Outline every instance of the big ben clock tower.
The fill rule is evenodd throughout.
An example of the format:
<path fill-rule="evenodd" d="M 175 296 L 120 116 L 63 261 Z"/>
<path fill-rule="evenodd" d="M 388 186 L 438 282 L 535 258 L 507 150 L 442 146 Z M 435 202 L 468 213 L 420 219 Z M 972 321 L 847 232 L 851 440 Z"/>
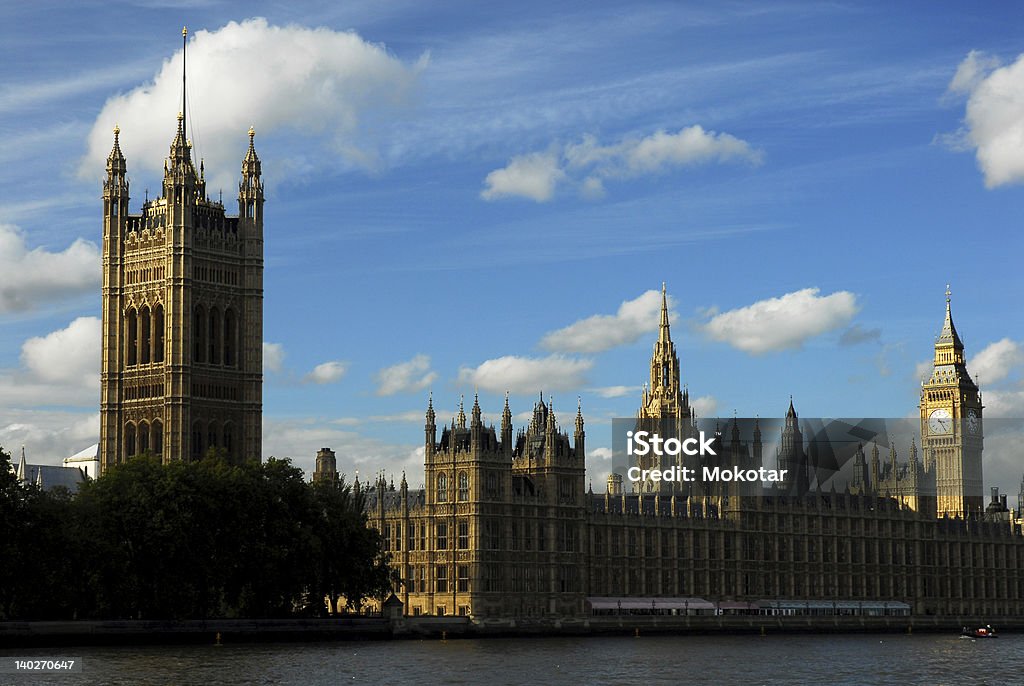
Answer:
<path fill-rule="evenodd" d="M 981 420 L 982 406 L 978 387 L 970 377 L 965 364 L 963 344 L 953 324 L 950 305 L 950 292 L 947 285 L 945 318 L 940 335 L 935 344 L 933 368 L 930 378 L 923 383 L 920 403 L 922 444 L 926 469 L 935 473 L 937 517 L 965 517 L 978 514 L 983 510 L 982 481 L 982 460 L 983 436 Z"/>

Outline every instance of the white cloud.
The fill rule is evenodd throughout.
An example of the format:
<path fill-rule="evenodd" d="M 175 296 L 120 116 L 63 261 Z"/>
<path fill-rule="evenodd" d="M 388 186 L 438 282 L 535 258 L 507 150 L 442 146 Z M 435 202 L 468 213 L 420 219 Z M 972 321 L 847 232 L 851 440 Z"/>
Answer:
<path fill-rule="evenodd" d="M 710 163 L 738 161 L 756 165 L 761 163 L 764 154 L 748 143 L 730 134 L 707 131 L 697 124 L 672 133 L 660 130 L 642 138 L 630 137 L 609 145 L 601 145 L 594 136 L 587 134 L 580 142 L 566 145 L 560 150 L 553 148 L 546 152 L 537 152 L 513 157 L 506 167 L 489 172 L 481 197 L 488 200 L 504 197 L 517 196 L 540 202 L 551 200 L 559 185 L 570 184 L 584 197 L 592 199 L 603 197 L 605 193 L 604 181 L 662 173 L 674 168 Z"/>
<path fill-rule="evenodd" d="M 381 471 L 395 478 L 396 486 L 404 469 L 411 488 L 419 488 L 423 477 L 423 447 L 412 444 L 393 443 L 337 427 L 333 422 L 319 418 L 285 418 L 264 416 L 263 427 L 263 456 L 291 457 L 294 464 L 304 470 L 307 479 L 311 478 L 315 465 L 316 451 L 326 446 L 336 452 L 338 472 L 345 474 L 350 484 L 357 471 L 361 482 L 371 480 Z"/>
<path fill-rule="evenodd" d="M 617 398 L 641 392 L 641 386 L 632 386 L 618 385 L 616 386 L 601 387 L 590 389 L 596 394 L 604 398 Z"/>
<path fill-rule="evenodd" d="M 846 291 L 839 291 L 826 296 L 818 296 L 819 288 L 807 288 L 778 297 L 759 301 L 751 305 L 711 316 L 710 320 L 701 327 L 705 334 L 715 340 L 725 342 L 740 350 L 755 354 L 798 348 L 807 340 L 826 332 L 846 326 L 859 309 L 854 294 Z"/>
<path fill-rule="evenodd" d="M 612 463 L 613 454 L 611 449 L 606 447 L 598 447 L 587 452 L 586 461 L 586 470 L 588 481 L 587 488 L 593 488 L 596 493 L 604 493 L 607 489 L 607 477 L 611 473 L 613 464 Z"/>
<path fill-rule="evenodd" d="M 304 381 L 316 384 L 328 384 L 337 382 L 343 377 L 347 370 L 347 363 L 340 361 L 328 361 L 318 365 L 308 374 L 304 377 Z"/>
<path fill-rule="evenodd" d="M 1019 365 L 1024 361 L 1024 351 L 1018 343 L 1008 338 L 1004 338 L 989 345 L 977 353 L 968 363 L 968 368 L 974 379 L 988 384 L 995 383 L 1004 379 Z"/>
<path fill-rule="evenodd" d="M 551 152 L 534 153 L 513 157 L 507 166 L 490 172 L 485 179 L 485 188 L 480 194 L 483 199 L 490 200 L 504 197 L 519 196 L 539 202 L 546 202 L 552 198 L 557 184 L 565 178 L 565 172 L 559 168 L 559 162 L 556 154 Z"/>
<path fill-rule="evenodd" d="M 1024 418 L 1024 390 L 990 390 L 984 392 L 985 416 L 989 418 Z M 1017 446 L 1019 456 L 1019 450 L 1020 442 Z"/>
<path fill-rule="evenodd" d="M 381 369 L 376 376 L 378 383 L 377 395 L 384 396 L 391 395 L 401 392 L 413 392 L 420 391 L 430 386 L 437 378 L 437 374 L 430 370 L 430 357 L 423 354 L 418 354 L 408 361 Z"/>
<path fill-rule="evenodd" d="M 264 371 L 279 372 L 282 370 L 284 359 L 286 354 L 284 349 L 283 344 L 277 343 L 264 342 L 262 350 L 263 367 Z"/>
<path fill-rule="evenodd" d="M 660 291 L 648 290 L 637 298 L 622 302 L 615 315 L 595 315 L 578 321 L 566 327 L 546 334 L 540 344 L 543 348 L 555 352 L 597 353 L 635 342 L 645 334 L 658 329 L 660 320 L 661 298 Z"/>
<path fill-rule="evenodd" d="M 978 50 L 971 50 L 959 66 L 947 89 L 947 93 L 960 95 L 969 94 L 979 86 L 993 69 L 998 68 L 1001 64 L 999 59 L 993 56 L 988 56 Z"/>
<path fill-rule="evenodd" d="M 571 358 L 560 355 L 551 355 L 543 358 L 533 358 L 517 356 L 506 356 L 486 361 L 474 368 L 462 367 L 459 373 L 459 382 L 465 385 L 477 386 L 481 389 L 495 392 L 510 391 L 514 393 L 531 393 L 541 391 L 552 391 L 573 390 L 585 385 L 587 372 L 593 367 L 593 360 Z"/>
<path fill-rule="evenodd" d="M 718 402 L 716 398 L 710 395 L 706 395 L 691 400 L 690 403 L 694 409 L 698 417 L 710 417 L 715 416 L 718 408 Z"/>
<path fill-rule="evenodd" d="M 55 301 L 79 293 L 99 290 L 101 276 L 101 262 L 99 250 L 95 244 L 79 238 L 61 252 L 52 252 L 42 247 L 28 249 L 24 236 L 15 226 L 0 224 L 0 272 L 3 276 L 0 285 L 0 313 L 28 310 L 46 301 Z"/>
<path fill-rule="evenodd" d="M 95 317 L 81 317 L 76 319 L 65 328 L 50 333 L 45 336 L 30 338 L 22 346 L 21 359 L 26 368 L 42 381 L 94 389 L 98 392 L 101 357 L 101 320 Z"/>
<path fill-rule="evenodd" d="M 921 361 L 915 365 L 914 376 L 915 380 L 922 381 L 926 381 L 931 375 L 934 365 L 934 361 L 932 359 Z"/>
<path fill-rule="evenodd" d="M 10 409 L 0 409 L 0 445 L 17 461 L 20 457 L 20 447 L 25 445 L 27 462 L 39 464 L 61 465 L 63 459 L 97 442 L 99 435 L 99 412 L 80 413 L 61 411 Z"/>
<path fill-rule="evenodd" d="M 1006 184 L 1024 182 L 1024 54 L 1011 64 L 1002 66 L 1000 60 L 972 50 L 962 62 L 949 85 L 948 92 L 967 95 L 965 118 L 965 131 L 960 135 L 940 137 L 946 141 L 952 141 L 954 149 L 967 144 L 976 151 L 976 158 L 988 189 Z"/>
<path fill-rule="evenodd" d="M 404 105 L 426 60 L 407 66 L 379 44 L 368 43 L 354 32 L 341 32 L 322 27 L 313 29 L 296 25 L 272 26 L 264 18 L 253 18 L 212 31 L 199 30 L 189 39 L 188 52 L 188 111 L 189 137 L 195 136 L 196 152 L 206 160 L 208 170 L 222 170 L 223 177 L 210 177 L 210 188 L 230 188 L 245 148 L 245 131 L 253 124 L 260 135 L 285 128 L 315 137 L 321 145 L 303 146 L 306 156 L 292 166 L 329 165 L 342 161 L 361 166 L 375 166 L 378 155 L 371 142 L 373 126 L 361 126 L 363 121 L 382 117 L 386 108 Z M 96 120 L 88 139 L 88 151 L 80 166 L 80 174 L 91 179 L 101 173 L 112 144 L 111 131 L 116 122 L 121 128 L 121 146 L 131 171 L 141 168 L 158 173 L 174 133 L 174 115 L 181 107 L 182 50 L 178 50 L 162 67 L 152 81 L 108 100 Z"/>

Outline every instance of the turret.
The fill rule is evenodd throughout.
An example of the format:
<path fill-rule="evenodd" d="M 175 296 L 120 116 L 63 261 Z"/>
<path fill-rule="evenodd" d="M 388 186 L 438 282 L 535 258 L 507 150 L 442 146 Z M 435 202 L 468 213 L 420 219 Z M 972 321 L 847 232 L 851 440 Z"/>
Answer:
<path fill-rule="evenodd" d="M 505 399 L 505 403 L 502 415 L 501 432 L 501 440 L 502 450 L 506 457 L 510 457 L 513 448 L 512 437 L 512 416 L 509 404 L 509 394 L 506 390 Z"/>
<path fill-rule="evenodd" d="M 428 396 L 428 407 L 426 412 L 425 431 L 425 455 L 428 460 L 433 456 L 436 444 L 436 417 L 432 402 L 432 391 Z"/>
<path fill-rule="evenodd" d="M 585 460 L 585 440 L 584 421 L 581 409 L 581 398 L 578 396 L 578 401 L 577 414 L 575 419 L 574 448 L 575 453 L 578 459 Z"/>
<path fill-rule="evenodd" d="M 474 452 L 478 452 L 481 447 L 482 424 L 481 415 L 481 409 L 479 405 L 478 393 L 474 393 L 474 404 L 471 413 L 470 436 L 471 448 Z"/>
<path fill-rule="evenodd" d="M 871 484 L 873 492 L 877 495 L 881 483 L 880 474 L 880 465 L 879 452 L 877 443 L 872 443 L 871 460 Z"/>
<path fill-rule="evenodd" d="M 261 179 L 261 163 L 254 147 L 255 130 L 251 126 L 248 131 L 249 141 L 249 146 L 242 163 L 241 171 L 242 175 L 239 187 L 239 216 L 262 220 L 262 208 L 264 188 Z"/>

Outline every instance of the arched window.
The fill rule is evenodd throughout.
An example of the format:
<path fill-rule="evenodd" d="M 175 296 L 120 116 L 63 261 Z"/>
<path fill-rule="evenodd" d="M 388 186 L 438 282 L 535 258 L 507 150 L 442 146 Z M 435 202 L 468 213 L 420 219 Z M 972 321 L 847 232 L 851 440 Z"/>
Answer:
<path fill-rule="evenodd" d="M 192 429 L 192 456 L 195 461 L 201 458 L 203 453 L 203 439 L 204 437 L 202 428 L 199 422 L 194 422 Z"/>
<path fill-rule="evenodd" d="M 225 423 L 223 430 L 223 439 L 222 443 L 223 447 L 226 452 L 229 459 L 234 457 L 233 448 L 233 425 L 230 423 Z"/>
<path fill-rule="evenodd" d="M 136 455 L 136 435 L 135 426 L 130 422 L 125 425 L 125 456 L 130 457 Z"/>
<path fill-rule="evenodd" d="M 210 364 L 220 364 L 220 316 L 219 311 L 215 308 L 211 308 L 209 318 L 209 322 L 208 337 L 209 341 L 208 350 L 208 360 Z"/>
<path fill-rule="evenodd" d="M 165 325 L 164 318 L 164 310 L 162 305 L 158 304 L 154 309 L 153 314 L 153 328 L 154 350 L 153 362 L 161 364 L 164 360 L 164 329 Z"/>
<path fill-rule="evenodd" d="M 149 425 L 144 421 L 138 425 L 138 448 L 140 454 L 148 452 L 150 443 L 149 438 Z"/>
<path fill-rule="evenodd" d="M 149 308 L 144 306 L 139 313 L 139 321 L 141 332 L 139 354 L 139 360 L 141 364 L 148 364 L 151 360 L 151 318 Z"/>
<path fill-rule="evenodd" d="M 161 420 L 155 419 L 153 422 L 150 433 L 151 433 L 151 448 L 153 453 L 158 456 L 162 455 L 163 437 L 163 429 Z"/>
<path fill-rule="evenodd" d="M 210 422 L 208 426 L 207 437 L 207 442 L 206 444 L 208 449 L 218 446 L 216 426 L 216 422 Z"/>
<path fill-rule="evenodd" d="M 137 314 L 134 308 L 129 308 L 126 314 L 126 349 L 127 365 L 133 365 L 137 364 L 138 326 Z"/>
<path fill-rule="evenodd" d="M 232 367 L 236 365 L 235 353 L 236 345 L 236 327 L 234 310 L 229 308 L 225 311 L 224 318 L 224 333 L 223 331 L 224 349 L 223 362 L 225 366 Z"/>
<path fill-rule="evenodd" d="M 440 502 L 446 502 L 448 499 L 448 484 L 447 475 L 443 473 L 438 475 L 437 482 L 437 500 Z"/>
<path fill-rule="evenodd" d="M 467 473 L 463 471 L 458 473 L 458 501 L 468 501 L 469 497 L 469 482 Z"/>
<path fill-rule="evenodd" d="M 193 335 L 193 362 L 198 363 L 204 362 L 205 358 L 205 347 L 206 343 L 205 334 L 205 330 L 206 320 L 205 311 L 202 305 L 197 305 L 194 310 Z"/>

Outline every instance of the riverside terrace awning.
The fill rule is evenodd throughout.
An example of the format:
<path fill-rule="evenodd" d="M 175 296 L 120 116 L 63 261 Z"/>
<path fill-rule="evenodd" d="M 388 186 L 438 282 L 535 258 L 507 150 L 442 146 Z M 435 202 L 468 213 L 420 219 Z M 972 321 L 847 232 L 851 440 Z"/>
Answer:
<path fill-rule="evenodd" d="M 764 614 L 834 615 L 904 616 L 910 614 L 911 606 L 905 602 L 892 600 L 888 601 L 808 600 L 762 600 L 757 603 Z"/>
<path fill-rule="evenodd" d="M 635 613 L 640 612 L 656 614 L 668 614 L 701 611 L 716 611 L 716 605 L 702 598 L 650 597 L 588 597 L 587 601 L 594 613 Z"/>

